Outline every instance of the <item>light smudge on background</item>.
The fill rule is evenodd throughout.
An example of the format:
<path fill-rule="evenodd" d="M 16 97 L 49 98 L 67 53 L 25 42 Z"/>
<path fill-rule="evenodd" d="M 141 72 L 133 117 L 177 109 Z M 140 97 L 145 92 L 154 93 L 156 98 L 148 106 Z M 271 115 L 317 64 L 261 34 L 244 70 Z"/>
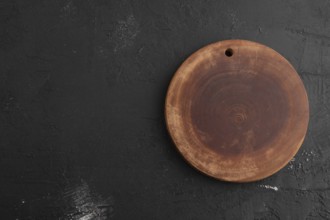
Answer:
<path fill-rule="evenodd" d="M 61 12 L 60 16 L 63 18 L 68 18 L 72 16 L 75 16 L 77 13 L 77 7 L 74 5 L 72 0 L 67 1 L 66 3 L 61 10 Z"/>
<path fill-rule="evenodd" d="M 140 33 L 139 24 L 133 15 L 131 15 L 126 18 L 126 20 L 120 20 L 115 27 L 114 31 L 113 32 L 109 34 L 109 38 L 110 42 L 114 44 L 114 52 L 118 52 L 119 51 L 133 46 L 136 36 Z"/>
<path fill-rule="evenodd" d="M 68 206 L 63 219 L 78 220 L 105 220 L 113 217 L 113 211 L 114 213 L 113 204 L 113 198 L 111 197 L 104 199 L 99 195 L 94 192 L 92 192 L 89 186 L 85 181 L 81 181 L 81 183 L 77 185 L 69 187 L 65 190 L 64 197 L 65 201 L 68 201 Z"/>
<path fill-rule="evenodd" d="M 230 28 L 231 32 L 234 32 L 240 28 L 240 27 L 244 25 L 244 21 L 243 23 L 237 16 L 238 12 L 233 10 L 230 10 L 226 13 L 231 23 L 231 27 Z"/>

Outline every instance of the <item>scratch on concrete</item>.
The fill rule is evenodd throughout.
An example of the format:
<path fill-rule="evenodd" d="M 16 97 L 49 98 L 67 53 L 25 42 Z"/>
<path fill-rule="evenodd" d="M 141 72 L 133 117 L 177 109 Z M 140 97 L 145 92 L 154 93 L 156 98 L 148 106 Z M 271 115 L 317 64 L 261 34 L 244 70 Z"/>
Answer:
<path fill-rule="evenodd" d="M 308 31 L 307 31 L 304 29 L 298 29 L 286 27 L 285 30 L 295 34 L 297 34 L 301 35 L 305 37 L 309 37 L 319 39 L 326 40 L 330 40 L 330 36 L 325 35 L 323 34 L 315 33 Z"/>
<path fill-rule="evenodd" d="M 79 185 L 68 187 L 64 194 L 64 198 L 70 201 L 69 208 L 65 214 L 64 219 L 81 220 L 90 220 L 95 219 L 102 220 L 109 219 L 113 214 L 113 201 L 112 197 L 106 198 L 108 199 L 104 199 L 99 195 L 92 192 L 89 186 L 85 181 L 81 181 Z"/>
<path fill-rule="evenodd" d="M 119 51 L 133 46 L 136 38 L 140 31 L 140 26 L 139 24 L 133 15 L 129 15 L 126 20 L 123 20 L 119 21 L 115 28 L 113 32 L 109 34 L 109 39 L 114 45 L 114 52 L 118 52 Z"/>

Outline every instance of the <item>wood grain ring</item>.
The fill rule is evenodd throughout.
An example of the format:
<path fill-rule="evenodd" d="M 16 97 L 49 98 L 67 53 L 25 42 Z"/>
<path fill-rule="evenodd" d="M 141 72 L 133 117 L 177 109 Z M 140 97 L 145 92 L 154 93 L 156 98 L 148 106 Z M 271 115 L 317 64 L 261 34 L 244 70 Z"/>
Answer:
<path fill-rule="evenodd" d="M 243 40 L 227 40 L 211 44 L 199 50 L 190 56 L 180 67 L 175 74 L 168 89 L 165 107 L 165 113 L 167 128 L 178 150 L 191 165 L 203 173 L 220 180 L 236 182 L 248 182 L 263 179 L 275 173 L 285 166 L 294 156 L 299 149 L 305 137 L 309 119 L 309 107 L 307 95 L 302 81 L 297 73 L 290 63 L 278 53 L 270 48 L 255 42 Z"/>

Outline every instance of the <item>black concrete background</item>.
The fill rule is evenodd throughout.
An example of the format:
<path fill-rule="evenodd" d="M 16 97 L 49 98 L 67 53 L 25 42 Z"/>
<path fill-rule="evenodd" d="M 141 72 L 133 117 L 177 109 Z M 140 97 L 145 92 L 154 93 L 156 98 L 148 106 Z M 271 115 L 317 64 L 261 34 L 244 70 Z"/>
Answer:
<path fill-rule="evenodd" d="M 330 20 L 330 2 L 325 0 L 240 1 L 192 0 L 151 1 L 103 0 L 0 0 L 0 9 L 0 211 L 1 219 L 81 219 L 234 219 L 330 219 Z M 308 92 L 311 112 L 309 130 L 304 143 L 296 157 L 280 172 L 265 180 L 248 184 L 233 184 L 216 181 L 199 173 L 185 163 L 175 149 L 165 128 L 163 111 L 165 94 L 170 80 L 178 66 L 194 51 L 212 42 L 232 38 L 248 39 L 268 45 L 282 54 L 292 63 L 302 78 Z"/>

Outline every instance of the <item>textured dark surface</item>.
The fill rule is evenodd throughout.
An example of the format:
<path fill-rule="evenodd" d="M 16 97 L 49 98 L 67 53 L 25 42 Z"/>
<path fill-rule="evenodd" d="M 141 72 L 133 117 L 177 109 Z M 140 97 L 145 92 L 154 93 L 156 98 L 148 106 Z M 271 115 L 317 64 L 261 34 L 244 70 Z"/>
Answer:
<path fill-rule="evenodd" d="M 330 219 L 330 45 L 330 4 L 327 0 L 249 1 L 146 1 L 56 0 L 52 1 L 30 0 L 1 0 L 0 5 L 0 136 L 0 219 L 248 219 Z M 199 173 L 185 163 L 174 147 L 165 129 L 163 108 L 167 85 L 180 63 L 197 49 L 212 42 L 232 38 L 247 39 L 265 44 L 279 52 L 291 62 L 304 81 L 309 97 L 311 118 L 305 142 L 293 161 L 279 173 L 263 181 L 250 184 L 229 184 L 214 180 Z"/>

